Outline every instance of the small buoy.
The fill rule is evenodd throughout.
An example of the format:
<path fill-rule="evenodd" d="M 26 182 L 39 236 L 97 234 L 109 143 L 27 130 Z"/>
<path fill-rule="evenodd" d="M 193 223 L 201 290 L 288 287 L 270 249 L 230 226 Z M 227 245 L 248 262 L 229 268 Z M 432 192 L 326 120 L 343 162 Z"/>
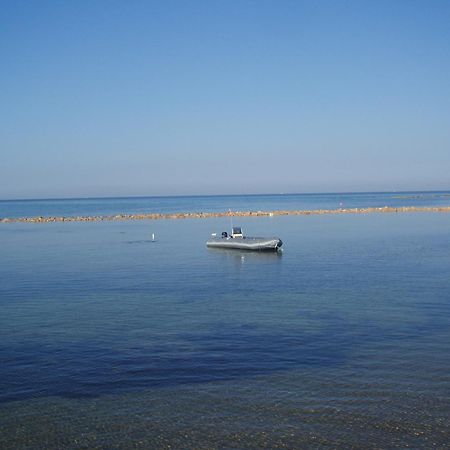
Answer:
<path fill-rule="evenodd" d="M 155 241 L 155 235 L 156 234 L 152 233 L 152 241 Z"/>

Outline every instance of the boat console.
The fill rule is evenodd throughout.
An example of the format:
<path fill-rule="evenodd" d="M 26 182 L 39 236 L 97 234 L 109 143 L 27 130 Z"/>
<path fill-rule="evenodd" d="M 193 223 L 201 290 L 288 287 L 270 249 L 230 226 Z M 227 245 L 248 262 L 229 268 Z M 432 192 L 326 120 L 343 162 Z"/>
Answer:
<path fill-rule="evenodd" d="M 243 238 L 243 236 L 242 229 L 239 227 L 233 227 L 232 230 L 231 237 L 234 238 Z"/>

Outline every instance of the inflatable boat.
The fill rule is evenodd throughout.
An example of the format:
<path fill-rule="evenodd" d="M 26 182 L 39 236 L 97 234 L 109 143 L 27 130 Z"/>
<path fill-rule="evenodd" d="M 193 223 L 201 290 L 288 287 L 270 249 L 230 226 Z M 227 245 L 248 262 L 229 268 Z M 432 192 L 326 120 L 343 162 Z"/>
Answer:
<path fill-rule="evenodd" d="M 266 238 L 262 237 L 254 237 L 244 236 L 240 227 L 233 227 L 230 235 L 224 231 L 219 237 L 214 233 L 211 238 L 205 243 L 208 247 L 245 250 L 264 251 L 278 251 L 282 245 L 281 239 L 274 237 L 270 237 Z"/>

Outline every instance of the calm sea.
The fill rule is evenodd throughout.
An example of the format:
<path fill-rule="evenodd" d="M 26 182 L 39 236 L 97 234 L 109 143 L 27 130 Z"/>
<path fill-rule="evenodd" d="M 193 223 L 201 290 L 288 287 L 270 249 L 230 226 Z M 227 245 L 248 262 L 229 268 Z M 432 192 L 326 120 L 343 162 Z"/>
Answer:
<path fill-rule="evenodd" d="M 206 249 L 205 242 L 211 233 L 230 229 L 229 218 L 145 221 L 34 224 L 0 223 L 0 449 L 164 448 L 195 449 L 234 448 L 448 448 L 450 434 L 450 213 L 390 214 L 301 216 L 239 218 L 239 223 L 248 235 L 277 235 L 285 242 L 282 254 L 268 254 Z M 293 199 L 289 196 L 201 198 L 202 209 L 299 209 L 310 204 L 370 202 L 365 196 L 406 205 L 450 203 L 444 193 L 417 193 L 413 194 L 366 194 Z M 156 208 L 155 199 L 49 201 L 49 210 L 40 209 L 45 202 L 1 202 L 2 215 L 67 215 L 75 201 L 74 214 L 108 214 L 136 201 L 130 208 Z M 191 203 L 185 198 L 160 200 L 165 208 L 187 211 L 199 208 L 198 196 Z M 89 202 L 101 202 L 97 211 Z"/>
<path fill-rule="evenodd" d="M 43 216 L 104 216 L 122 214 L 170 213 L 191 212 L 221 212 L 230 210 L 237 211 L 248 211 L 297 210 L 351 208 L 381 207 L 388 206 L 392 207 L 413 206 L 450 206 L 450 191 L 435 192 L 357 193 L 306 194 L 237 195 L 205 196 L 153 197 L 88 198 L 78 199 L 20 200 L 0 200 L 0 218 L 34 217 Z"/>

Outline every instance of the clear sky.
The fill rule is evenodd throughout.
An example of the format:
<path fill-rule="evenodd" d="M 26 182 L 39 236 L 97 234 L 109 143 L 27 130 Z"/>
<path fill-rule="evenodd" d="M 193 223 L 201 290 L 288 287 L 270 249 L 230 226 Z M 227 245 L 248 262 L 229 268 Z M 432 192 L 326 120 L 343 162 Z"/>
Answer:
<path fill-rule="evenodd" d="M 46 1 L 0 0 L 0 198 L 253 193 L 450 189 L 450 2 L 431 0 L 312 1 L 288 0 L 206 0 L 116 1 L 112 0 Z"/>

